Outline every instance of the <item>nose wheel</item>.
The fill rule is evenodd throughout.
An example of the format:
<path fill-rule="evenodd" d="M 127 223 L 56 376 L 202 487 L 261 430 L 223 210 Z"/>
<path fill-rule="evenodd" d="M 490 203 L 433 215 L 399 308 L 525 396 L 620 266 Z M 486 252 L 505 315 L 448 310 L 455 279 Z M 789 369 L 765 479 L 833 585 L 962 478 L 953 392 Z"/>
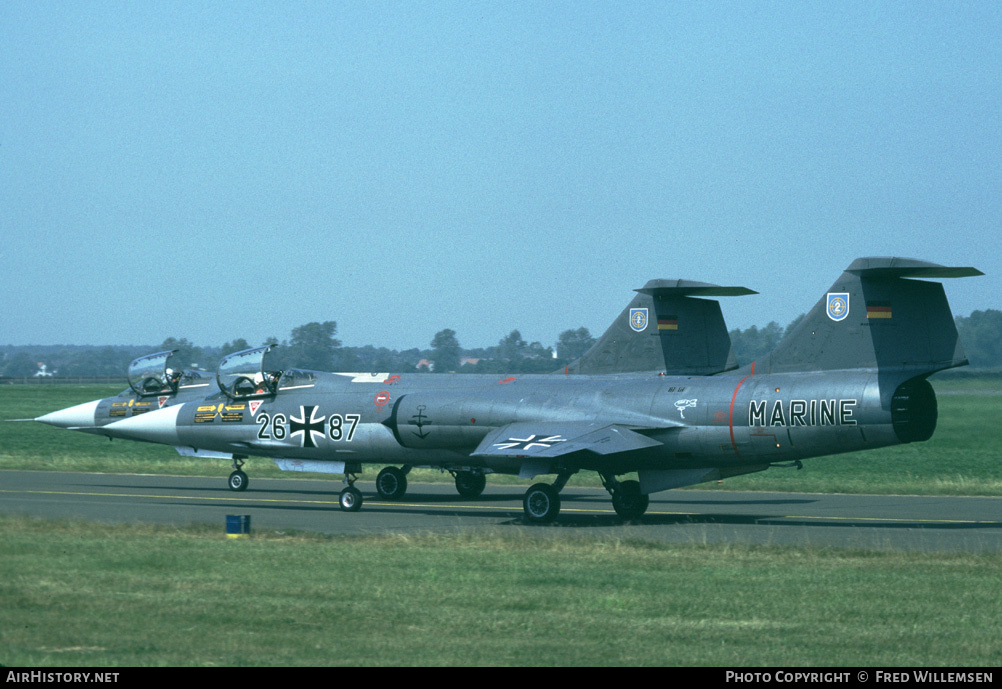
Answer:
<path fill-rule="evenodd" d="M 238 470 L 231 473 L 228 479 L 228 487 L 234 491 L 243 491 L 247 488 L 249 480 L 247 476 L 243 471 Z"/>
<path fill-rule="evenodd" d="M 232 466 L 235 470 L 228 476 L 228 486 L 230 490 L 237 491 L 242 491 L 246 490 L 249 482 L 248 476 L 242 470 L 244 463 L 241 459 L 235 457 Z"/>
<path fill-rule="evenodd" d="M 351 512 L 356 512 L 360 510 L 363 502 L 363 498 L 361 492 L 353 486 L 349 486 L 342 490 L 339 496 L 339 503 L 342 511 Z"/>
<path fill-rule="evenodd" d="M 363 498 L 361 492 L 353 486 L 357 477 L 353 474 L 346 473 L 344 480 L 348 485 L 339 493 L 339 504 L 342 511 L 349 512 L 356 512 L 360 510 L 363 503 Z"/>

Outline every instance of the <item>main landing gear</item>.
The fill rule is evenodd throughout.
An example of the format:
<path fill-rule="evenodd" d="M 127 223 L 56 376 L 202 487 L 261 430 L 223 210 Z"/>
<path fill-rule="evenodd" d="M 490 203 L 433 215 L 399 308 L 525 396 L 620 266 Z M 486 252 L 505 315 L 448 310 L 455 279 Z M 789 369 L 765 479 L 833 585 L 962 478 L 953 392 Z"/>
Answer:
<path fill-rule="evenodd" d="M 614 509 L 619 516 L 624 519 L 633 519 L 638 518 L 646 512 L 649 504 L 649 496 L 641 493 L 639 482 L 632 480 L 620 482 L 612 474 L 600 474 L 604 486 L 611 495 Z"/>
<path fill-rule="evenodd" d="M 539 483 L 533 485 L 526 492 L 523 499 L 523 506 L 526 522 L 536 524 L 550 523 L 555 520 L 559 514 L 561 503 L 559 494 L 572 473 L 561 473 L 553 484 Z M 635 519 L 641 517 L 647 510 L 649 503 L 649 496 L 641 493 L 639 482 L 632 480 L 619 482 L 613 474 L 600 474 L 604 486 L 611 496 L 614 509 L 622 519 Z"/>
<path fill-rule="evenodd" d="M 569 479 L 573 472 L 559 473 L 553 484 L 539 483 L 533 485 L 526 492 L 523 499 L 523 507 L 526 521 L 530 523 L 539 524 L 549 523 L 555 520 L 559 513 L 561 504 L 559 494 Z"/>
<path fill-rule="evenodd" d="M 242 470 L 244 462 L 242 457 L 234 456 L 232 466 L 234 470 L 229 476 L 228 481 L 228 486 L 230 490 L 237 491 L 244 491 L 248 487 L 249 480 L 246 474 Z"/>
<path fill-rule="evenodd" d="M 403 498 L 406 492 L 408 484 L 406 478 L 413 466 L 405 465 L 401 468 L 390 466 L 386 467 L 379 472 L 376 478 L 376 490 L 380 497 L 387 500 L 399 500 Z M 457 491 L 463 498 L 472 499 L 478 497 L 483 493 L 486 485 L 486 476 L 482 472 L 465 470 L 456 470 L 448 469 L 450 473 L 454 478 Z"/>
<path fill-rule="evenodd" d="M 412 467 L 410 465 L 406 465 L 400 469 L 390 466 L 386 467 L 379 472 L 376 479 L 376 486 L 377 492 L 381 498 L 389 500 L 397 500 L 402 499 L 407 489 L 407 480 L 406 476 Z"/>
<path fill-rule="evenodd" d="M 471 499 L 479 497 L 484 491 L 486 484 L 486 475 L 480 472 L 468 471 L 451 471 L 455 481 L 455 485 L 458 492 L 464 498 Z"/>

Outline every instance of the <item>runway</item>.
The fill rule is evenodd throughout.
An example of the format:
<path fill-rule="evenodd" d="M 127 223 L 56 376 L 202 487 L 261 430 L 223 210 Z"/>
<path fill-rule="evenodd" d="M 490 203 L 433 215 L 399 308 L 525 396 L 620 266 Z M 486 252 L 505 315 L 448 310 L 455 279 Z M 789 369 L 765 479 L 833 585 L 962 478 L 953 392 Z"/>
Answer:
<path fill-rule="evenodd" d="M 451 484 L 411 484 L 403 501 L 380 500 L 371 481 L 357 481 L 366 501 L 359 513 L 343 513 L 338 506 L 339 481 L 251 478 L 250 489 L 240 494 L 227 489 L 225 478 L 17 471 L 0 471 L 0 512 L 58 519 L 78 519 L 118 523 L 217 524 L 223 534 L 226 514 L 251 515 L 252 531 L 304 530 L 335 534 L 446 533 L 473 529 L 516 530 L 527 534 L 559 537 L 596 536 L 678 543 L 731 543 L 931 551 L 1002 552 L 1002 497 L 889 496 L 707 491 L 669 491 L 653 495 L 645 517 L 625 522 L 616 515 L 603 489 L 565 488 L 561 494 L 562 510 L 555 525 L 529 526 L 522 521 L 522 497 L 526 486 L 488 486 L 482 497 L 473 500 L 461 498 Z"/>

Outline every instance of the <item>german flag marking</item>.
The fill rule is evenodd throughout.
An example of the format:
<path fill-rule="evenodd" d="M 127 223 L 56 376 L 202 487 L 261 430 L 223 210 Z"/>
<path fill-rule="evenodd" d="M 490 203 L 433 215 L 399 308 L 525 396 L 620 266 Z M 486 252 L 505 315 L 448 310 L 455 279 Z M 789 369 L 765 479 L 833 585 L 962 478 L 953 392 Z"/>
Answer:
<path fill-rule="evenodd" d="M 867 302 L 867 318 L 869 319 L 873 318 L 890 319 L 892 318 L 892 308 L 890 302 Z"/>

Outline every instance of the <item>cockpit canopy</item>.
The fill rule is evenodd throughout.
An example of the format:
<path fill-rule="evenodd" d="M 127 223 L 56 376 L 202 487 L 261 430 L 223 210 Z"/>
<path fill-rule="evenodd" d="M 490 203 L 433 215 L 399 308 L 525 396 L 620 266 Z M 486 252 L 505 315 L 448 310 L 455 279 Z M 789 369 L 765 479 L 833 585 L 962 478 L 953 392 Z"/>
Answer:
<path fill-rule="evenodd" d="M 217 370 L 217 382 L 221 391 L 229 397 L 235 399 L 260 398 L 269 397 L 276 394 L 282 371 L 265 369 L 264 356 L 277 345 L 272 344 L 261 347 L 244 350 L 228 355 L 221 360 Z"/>
<path fill-rule="evenodd" d="M 311 371 L 295 369 L 279 370 L 267 367 L 264 356 L 278 345 L 273 344 L 229 354 L 222 359 L 217 370 L 217 382 L 221 391 L 232 399 L 253 399 L 270 397 L 286 389 L 313 387 L 316 383 L 316 374 Z"/>
<path fill-rule="evenodd" d="M 168 360 L 177 350 L 169 350 L 144 356 L 133 360 L 129 366 L 128 375 L 129 384 L 133 391 L 142 396 L 171 395 L 176 394 L 179 385 L 184 374 L 179 368 L 172 368 L 167 365 Z"/>

